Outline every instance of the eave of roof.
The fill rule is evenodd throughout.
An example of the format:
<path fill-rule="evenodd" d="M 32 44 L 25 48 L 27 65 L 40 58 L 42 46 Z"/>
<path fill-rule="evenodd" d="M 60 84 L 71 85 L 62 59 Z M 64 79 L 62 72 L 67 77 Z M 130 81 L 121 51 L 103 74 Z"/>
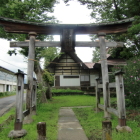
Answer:
<path fill-rule="evenodd" d="M 113 60 L 109 59 L 111 60 L 107 60 L 107 65 L 109 66 L 122 65 L 126 65 L 127 64 L 125 60 L 123 59 L 111 59 Z M 93 67 L 93 68 L 97 69 L 101 69 L 101 61 L 98 61 L 100 62 L 95 63 Z"/>

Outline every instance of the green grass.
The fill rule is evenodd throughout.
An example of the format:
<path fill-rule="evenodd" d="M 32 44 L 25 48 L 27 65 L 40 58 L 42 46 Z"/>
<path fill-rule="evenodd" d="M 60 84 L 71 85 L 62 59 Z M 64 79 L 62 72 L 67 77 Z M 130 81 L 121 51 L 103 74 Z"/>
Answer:
<path fill-rule="evenodd" d="M 98 113 L 95 113 L 95 111 L 93 111 L 93 108 L 75 108 L 73 109 L 83 128 L 89 140 L 101 140 L 102 136 L 102 121 L 104 120 L 103 117 L 103 111 Z M 113 127 L 112 136 L 112 140 L 139 140 L 140 138 L 140 131 L 139 122 L 134 119 L 136 118 L 130 119 L 132 120 L 127 121 L 127 125 L 134 131 L 131 133 L 117 133 L 115 129 L 118 124 L 118 118 L 116 116 L 112 115 L 112 129 Z M 140 121 L 140 117 L 139 115 L 139 119 Z"/>
<path fill-rule="evenodd" d="M 0 124 L 6 120 L 9 116 L 15 114 L 15 108 L 11 108 L 9 111 L 2 116 L 0 118 Z"/>
<path fill-rule="evenodd" d="M 72 96 L 59 96 L 53 97 L 53 100 L 48 102 L 49 103 L 39 105 L 37 108 L 37 115 L 33 117 L 34 122 L 30 124 L 27 124 L 23 125 L 23 129 L 27 130 L 28 134 L 23 138 L 20 139 L 23 140 L 35 140 L 37 139 L 37 135 L 36 124 L 39 122 L 46 122 L 47 128 L 47 140 L 56 140 L 57 138 L 57 129 L 58 115 L 60 107 L 69 106 L 91 106 L 95 104 L 95 97 L 91 96 L 83 95 L 82 96 L 78 95 L 74 95 Z M 5 127 L 1 133 L 0 131 L 0 140 L 9 140 L 9 138 L 7 136 L 10 131 L 14 129 L 14 121 L 12 121 L 9 125 L 5 126 Z M 5 119 L 7 119 L 6 116 Z M 6 114 L 3 116 L 4 117 Z"/>
<path fill-rule="evenodd" d="M 30 124 L 25 124 L 23 125 L 23 129 L 27 130 L 28 134 L 24 137 L 19 140 L 35 140 L 37 139 L 37 135 L 36 124 L 39 122 L 46 122 L 47 128 L 47 140 L 56 140 L 57 138 L 57 129 L 58 115 L 60 107 L 79 106 L 91 106 L 93 107 L 83 108 L 75 108 L 73 109 L 83 128 L 89 140 L 101 140 L 102 134 L 102 121 L 104 120 L 103 116 L 103 112 L 95 113 L 95 103 L 96 99 L 94 96 L 82 95 L 70 95 L 66 96 L 55 96 L 52 101 L 48 101 L 48 103 L 38 105 L 37 110 L 37 115 L 33 116 L 33 118 L 34 122 Z M 130 121 L 127 121 L 127 125 L 134 131 L 131 133 L 116 133 L 115 128 L 118 124 L 118 118 L 114 116 L 112 116 L 112 125 L 113 131 L 112 136 L 112 140 L 139 140 L 140 134 L 140 122 L 140 118 L 138 115 L 134 118 L 128 120 Z M 11 121 L 11 123 L 3 127 L 5 128 L 0 132 L 0 140 L 10 140 L 7 136 L 10 131 L 14 129 L 14 121 Z M 0 123 L 4 121 L 4 119 L 7 119 L 9 115 L 14 113 L 14 109 L 11 110 L 2 117 L 1 116 Z M 114 101 L 114 100 L 115 99 L 111 100 Z"/>
<path fill-rule="evenodd" d="M 0 92 L 0 98 L 1 98 L 14 95 L 17 93 L 15 92 Z"/>

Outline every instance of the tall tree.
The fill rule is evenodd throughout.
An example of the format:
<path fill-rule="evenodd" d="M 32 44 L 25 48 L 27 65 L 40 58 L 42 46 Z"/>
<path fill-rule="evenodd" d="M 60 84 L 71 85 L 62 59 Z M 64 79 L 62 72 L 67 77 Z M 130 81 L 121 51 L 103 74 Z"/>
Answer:
<path fill-rule="evenodd" d="M 127 49 L 123 49 L 123 53 L 121 54 L 127 53 L 125 52 L 130 51 L 130 53 L 137 54 L 139 54 L 140 56 L 140 34 L 139 36 L 140 28 L 140 14 L 139 16 L 140 10 L 140 4 L 139 0 L 100 0 L 78 0 L 81 4 L 86 5 L 87 5 L 87 8 L 92 9 L 91 16 L 92 18 L 96 19 L 96 22 L 109 22 L 114 21 L 135 17 L 134 20 L 133 25 L 129 28 L 127 33 L 114 35 L 108 35 L 107 38 L 114 41 L 123 41 L 127 43 L 125 46 L 128 48 L 129 47 L 131 48 Z M 68 0 L 64 1 L 66 2 L 70 1 Z"/>
<path fill-rule="evenodd" d="M 52 12 L 53 12 L 53 7 L 55 2 L 56 4 L 57 0 L 1 0 L 0 9 L 0 16 L 6 17 L 9 18 L 21 20 L 34 22 L 38 22 L 49 23 L 56 22 L 55 18 L 52 16 L 51 18 L 48 14 Z M 0 28 L 0 38 L 12 39 L 16 40 L 20 40 L 20 41 L 25 39 L 26 37 L 26 35 L 6 33 L 3 29 L 4 28 Z"/>
<path fill-rule="evenodd" d="M 100 55 L 99 48 L 96 47 L 94 51 L 93 49 L 93 53 L 92 56 L 93 54 L 92 62 L 96 63 L 97 62 L 100 60 Z"/>
<path fill-rule="evenodd" d="M 48 13 L 53 12 L 53 7 L 55 2 L 56 4 L 57 0 L 1 0 L 0 9 L 0 16 L 21 20 L 35 22 L 52 23 L 57 22 L 54 17 L 52 17 L 48 16 Z M 35 53 L 35 60 L 34 72 L 36 73 L 38 81 L 41 82 L 42 80 L 42 72 L 43 72 L 40 66 L 39 60 L 43 57 L 41 52 L 46 50 L 46 49 L 42 47 L 43 48 L 36 48 Z M 23 41 L 28 38 L 28 35 L 24 34 L 18 34 L 6 33 L 2 27 L 0 27 L 0 38 L 4 38 L 10 40 L 12 39 L 18 41 Z M 20 52 L 21 53 L 26 57 L 28 56 L 28 49 L 24 48 L 24 49 L 22 48 Z M 43 39 L 44 41 L 47 37 L 43 35 L 38 35 L 36 38 L 42 41 Z"/>

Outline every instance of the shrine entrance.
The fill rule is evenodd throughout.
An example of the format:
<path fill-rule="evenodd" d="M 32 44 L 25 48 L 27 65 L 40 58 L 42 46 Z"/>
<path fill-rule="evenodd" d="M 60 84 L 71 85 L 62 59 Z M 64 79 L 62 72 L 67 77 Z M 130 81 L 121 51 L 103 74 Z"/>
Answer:
<path fill-rule="evenodd" d="M 36 23 L 11 19 L 0 17 L 0 25 L 4 27 L 5 31 L 9 33 L 28 34 L 30 39 L 29 42 L 12 42 L 10 43 L 10 47 L 29 47 L 28 66 L 28 84 L 27 95 L 28 97 L 26 103 L 26 107 L 30 112 L 31 113 L 31 105 L 32 105 L 31 101 L 33 86 L 33 73 L 35 54 L 35 47 L 56 47 L 60 46 L 61 48 L 61 52 L 73 52 L 75 51 L 75 47 L 100 47 L 101 64 L 102 72 L 103 87 L 104 107 L 104 117 L 106 118 L 110 118 L 110 114 L 108 110 L 107 109 L 110 105 L 110 99 L 109 82 L 108 71 L 106 53 L 106 47 L 123 47 L 123 43 L 121 42 L 106 42 L 105 39 L 106 34 L 115 34 L 119 33 L 126 32 L 128 27 L 131 25 L 133 19 L 129 19 L 110 23 L 90 24 L 52 24 Z M 79 35 L 77 34 L 95 34 L 99 37 L 99 42 L 88 42 L 82 41 L 76 42 L 75 39 L 75 35 Z M 60 42 L 56 41 L 35 41 L 36 36 L 37 34 L 50 35 L 58 35 L 62 36 Z M 126 116 L 120 116 L 123 118 L 119 118 L 123 120 L 124 120 Z"/>

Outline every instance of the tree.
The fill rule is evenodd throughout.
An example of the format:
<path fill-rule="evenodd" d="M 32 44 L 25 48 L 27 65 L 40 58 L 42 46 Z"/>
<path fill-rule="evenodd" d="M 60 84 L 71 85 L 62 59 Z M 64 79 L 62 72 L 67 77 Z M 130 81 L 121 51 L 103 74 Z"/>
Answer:
<path fill-rule="evenodd" d="M 60 54 L 60 49 L 55 47 L 48 47 L 46 51 L 42 51 L 42 55 L 43 55 L 45 60 L 44 67 L 46 67 L 54 58 Z"/>
<path fill-rule="evenodd" d="M 35 60 L 34 67 L 34 71 L 36 74 L 38 82 L 43 84 L 44 85 L 48 87 L 46 92 L 43 94 L 46 94 L 46 96 L 49 100 L 52 97 L 50 89 L 50 85 L 49 81 L 50 82 L 49 80 L 45 80 L 44 82 L 44 80 L 42 76 L 43 76 L 44 70 L 43 71 L 40 65 L 40 62 L 43 57 L 45 61 L 44 62 L 44 68 L 46 67 L 46 63 L 47 64 L 53 60 L 58 54 L 58 48 L 52 47 L 37 47 L 35 50 Z M 28 57 L 28 48 L 23 48 L 25 49 L 20 50 L 20 53 L 26 57 Z M 45 98 L 42 98 L 42 102 L 45 102 Z"/>
<path fill-rule="evenodd" d="M 53 12 L 53 7 L 55 2 L 56 4 L 57 0 L 29 0 L 3 0 L 1 1 L 0 10 L 0 16 L 21 20 L 28 21 L 37 22 L 52 23 L 57 22 L 54 17 L 52 17 L 48 16 L 48 13 Z M 36 73 L 38 82 L 42 82 L 43 81 L 42 76 L 43 71 L 42 70 L 39 62 L 42 57 L 45 57 L 43 56 L 42 55 L 42 50 L 43 52 L 47 49 L 42 47 L 43 48 L 36 48 L 35 53 L 36 51 L 35 58 L 36 62 L 35 60 L 34 72 Z M 12 39 L 18 41 L 23 41 L 28 38 L 28 35 L 24 34 L 18 34 L 6 33 L 2 27 L 0 27 L 0 38 L 4 38 L 10 40 Z M 22 54 L 26 57 L 28 56 L 28 49 L 26 48 L 22 48 L 20 52 Z M 42 41 L 43 39 L 44 41 L 47 37 L 43 35 L 38 35 L 36 38 Z"/>
<path fill-rule="evenodd" d="M 93 53 L 92 56 L 93 54 L 92 62 L 96 63 L 97 62 L 100 60 L 100 55 L 99 48 L 96 47 L 94 51 L 93 49 Z"/>
<path fill-rule="evenodd" d="M 95 21 L 100 23 L 104 22 L 108 22 L 120 20 L 129 18 L 134 17 L 134 19 L 133 23 L 131 27 L 129 27 L 128 31 L 125 33 L 113 35 L 107 35 L 106 38 L 113 41 L 121 41 L 126 42 L 125 47 L 123 48 L 116 48 L 111 50 L 111 56 L 115 57 L 119 55 L 122 58 L 129 59 L 127 62 L 127 66 L 124 67 L 125 72 L 126 72 L 124 81 L 125 85 L 126 98 L 129 99 L 130 104 L 134 107 L 138 107 L 140 105 L 139 86 L 140 82 L 139 81 L 140 70 L 139 72 L 140 51 L 140 11 L 139 0 L 93 0 L 78 0 L 81 4 L 86 5 L 90 9 L 92 9 L 91 17 L 97 20 Z M 66 0 L 66 2 L 68 1 L 70 0 Z M 119 68 L 120 70 L 120 67 L 116 67 Z"/>
<path fill-rule="evenodd" d="M 140 85 L 139 87 L 140 83 L 140 62 L 139 64 L 140 60 L 140 56 L 137 56 L 136 54 L 136 56 L 132 58 L 127 61 L 127 65 L 124 68 L 125 74 L 124 76 L 125 90 L 126 99 L 128 99 L 126 103 L 127 103 L 127 106 L 135 107 L 139 107 L 140 105 Z"/>
<path fill-rule="evenodd" d="M 127 33 L 114 35 L 110 35 L 106 36 L 108 40 L 109 39 L 115 41 L 122 41 L 127 42 L 126 46 L 127 48 L 130 47 L 130 49 L 123 49 L 123 53 L 124 55 L 125 51 L 135 54 L 135 53 L 140 54 L 140 43 L 139 45 L 140 39 L 139 33 L 140 31 L 140 17 L 139 15 L 140 11 L 139 4 L 139 0 L 118 0 L 98 0 L 94 1 L 90 0 L 79 0 L 80 3 L 87 6 L 90 9 L 92 9 L 91 17 L 97 20 L 95 21 L 98 22 L 107 22 L 114 21 L 135 17 L 134 21 L 131 27 L 129 28 Z"/>
<path fill-rule="evenodd" d="M 127 62 L 127 65 L 123 66 L 119 66 L 119 64 L 117 67 L 117 65 L 112 68 L 112 72 L 113 72 L 117 71 L 121 69 L 125 72 L 123 76 L 124 81 L 125 93 L 126 102 L 126 106 L 133 107 L 139 107 L 140 105 L 140 85 L 139 87 L 140 83 L 140 56 L 136 55 L 125 62 Z"/>
<path fill-rule="evenodd" d="M 57 0 L 1 0 L 0 9 L 0 16 L 6 17 L 9 18 L 21 20 L 35 22 L 53 23 L 56 22 L 55 18 L 53 17 L 48 16 L 48 13 L 53 12 L 53 7 L 55 2 L 56 4 Z M 0 38 L 11 39 L 17 40 L 20 41 L 24 41 L 27 36 L 28 35 L 6 33 L 2 27 L 0 29 Z"/>

